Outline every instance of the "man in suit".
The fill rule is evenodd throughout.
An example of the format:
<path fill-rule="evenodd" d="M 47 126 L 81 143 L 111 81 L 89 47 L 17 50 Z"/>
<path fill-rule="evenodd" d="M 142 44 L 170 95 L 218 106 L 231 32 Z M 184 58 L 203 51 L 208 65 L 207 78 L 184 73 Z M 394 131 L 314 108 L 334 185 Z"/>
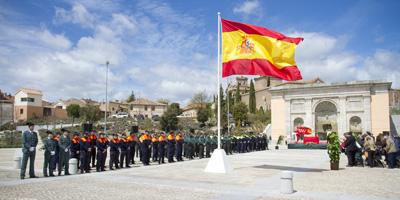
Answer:
<path fill-rule="evenodd" d="M 38 143 L 38 136 L 36 132 L 34 132 L 34 124 L 30 123 L 27 124 L 29 129 L 23 133 L 22 142 L 22 150 L 23 154 L 22 163 L 20 174 L 20 178 L 23 179 L 25 178 L 25 174 L 28 160 L 29 158 L 29 172 L 30 178 L 39 178 L 33 173 L 35 173 L 34 166 L 36 150 L 36 147 Z"/>
<path fill-rule="evenodd" d="M 358 149 L 357 145 L 356 144 L 356 140 L 352 133 L 353 132 L 348 132 L 344 134 L 346 138 L 345 144 L 344 145 L 347 157 L 348 157 L 348 163 L 347 167 L 352 167 L 356 165 L 355 160 L 355 155 Z"/>

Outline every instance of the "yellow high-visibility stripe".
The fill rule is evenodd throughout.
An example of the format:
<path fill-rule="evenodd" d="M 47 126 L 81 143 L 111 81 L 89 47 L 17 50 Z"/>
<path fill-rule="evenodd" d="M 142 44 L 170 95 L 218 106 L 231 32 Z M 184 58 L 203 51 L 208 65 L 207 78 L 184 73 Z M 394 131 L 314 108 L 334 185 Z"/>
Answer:
<path fill-rule="evenodd" d="M 228 32 L 222 32 L 222 61 L 225 63 L 233 60 L 242 59 L 266 59 L 275 66 L 280 69 L 289 66 L 296 66 L 295 57 L 295 50 L 297 46 L 296 44 L 276 39 L 271 37 L 255 34 L 247 34 L 240 30 L 236 31 Z M 241 46 L 245 36 L 246 36 L 250 42 L 248 46 L 253 47 L 253 50 L 249 50 L 249 48 L 242 48 Z"/>

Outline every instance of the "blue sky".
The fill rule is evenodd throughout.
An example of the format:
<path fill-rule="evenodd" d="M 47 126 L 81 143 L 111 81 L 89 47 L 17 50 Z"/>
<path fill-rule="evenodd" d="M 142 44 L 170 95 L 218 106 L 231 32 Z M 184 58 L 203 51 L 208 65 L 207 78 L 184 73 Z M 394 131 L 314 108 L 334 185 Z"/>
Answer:
<path fill-rule="evenodd" d="M 400 26 L 396 20 L 400 19 L 400 1 L 374 1 L 370 0 L 356 1 L 345 0 L 333 1 L 306 0 L 302 1 L 263 1 L 259 0 L 243 1 L 183 1 L 148 1 L 68 0 L 14 1 L 0 0 L 0 84 L 3 91 L 14 93 L 19 87 L 29 87 L 43 90 L 46 99 L 55 101 L 61 98 L 80 97 L 104 100 L 104 64 L 107 59 L 111 62 L 110 83 L 110 94 L 113 99 L 124 99 L 133 89 L 138 96 L 154 99 L 165 98 L 185 104 L 195 92 L 205 91 L 211 94 L 216 91 L 216 14 L 219 10 L 224 18 L 259 25 L 293 36 L 301 36 L 306 39 L 300 44 L 296 53 L 297 62 L 305 80 L 319 77 L 328 82 L 334 82 L 375 79 L 393 81 L 393 87 L 399 88 L 400 68 L 398 62 L 400 55 Z"/>

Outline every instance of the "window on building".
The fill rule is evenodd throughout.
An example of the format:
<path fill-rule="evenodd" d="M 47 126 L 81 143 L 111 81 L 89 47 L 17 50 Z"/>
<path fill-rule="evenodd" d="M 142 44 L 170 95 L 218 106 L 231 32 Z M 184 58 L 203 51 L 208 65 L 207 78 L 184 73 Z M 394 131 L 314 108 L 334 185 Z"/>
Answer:
<path fill-rule="evenodd" d="M 146 113 L 145 118 L 148 118 L 148 115 Z"/>
<path fill-rule="evenodd" d="M 361 118 L 357 116 L 354 116 L 350 118 L 350 131 L 354 133 L 362 133 L 362 123 Z"/>
<path fill-rule="evenodd" d="M 146 106 L 145 105 L 144 110 L 147 111 L 148 107 Z"/>
<path fill-rule="evenodd" d="M 133 104 L 130 105 L 130 110 L 133 110 Z"/>
<path fill-rule="evenodd" d="M 151 110 L 154 111 L 155 111 L 155 106 L 151 106 Z"/>
<path fill-rule="evenodd" d="M 34 98 L 28 97 L 23 97 L 25 98 L 21 98 L 21 102 L 34 102 Z"/>
<path fill-rule="evenodd" d="M 22 109 L 20 109 L 20 114 L 23 114 L 24 112 L 24 110 Z"/>

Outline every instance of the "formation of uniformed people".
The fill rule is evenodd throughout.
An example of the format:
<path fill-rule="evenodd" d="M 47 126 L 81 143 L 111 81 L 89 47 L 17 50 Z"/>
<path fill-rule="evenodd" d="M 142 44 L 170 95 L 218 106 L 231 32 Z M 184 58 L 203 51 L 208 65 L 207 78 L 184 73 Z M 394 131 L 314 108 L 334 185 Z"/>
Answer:
<path fill-rule="evenodd" d="M 95 168 L 97 172 L 105 171 L 106 165 L 107 153 L 109 148 L 109 158 L 108 169 L 113 170 L 123 168 L 130 168 L 135 162 L 135 156 L 139 157 L 144 166 L 150 165 L 150 161 L 161 164 L 165 163 L 164 158 L 166 157 L 169 163 L 177 161 L 184 161 L 184 157 L 190 160 L 197 158 L 201 159 L 210 157 L 213 150 L 217 148 L 217 137 L 213 136 L 185 134 L 181 132 L 170 132 L 167 137 L 163 132 L 155 134 L 151 134 L 147 131 L 137 136 L 135 133 L 125 134 L 113 134 L 108 137 L 102 132 L 97 133 L 95 131 L 80 133 L 75 132 L 70 137 L 70 132 L 63 128 L 60 133 L 53 134 L 51 131 L 47 131 L 47 138 L 43 140 L 44 159 L 43 172 L 44 176 L 54 176 L 54 171 L 57 170 L 59 177 L 64 170 L 64 175 L 69 175 L 69 159 L 73 158 L 77 159 L 80 173 L 90 173 L 91 169 Z M 229 156 L 234 153 L 242 153 L 254 151 L 268 150 L 268 142 L 266 136 L 223 136 L 221 139 L 221 146 Z M 32 156 L 37 144 L 37 134 L 32 131 L 25 132 L 23 137 L 24 141 L 24 157 L 21 172 L 21 179 L 25 177 L 26 159 L 31 158 L 31 163 L 34 163 L 34 156 Z M 30 169 L 30 177 L 35 179 L 34 169 Z"/>

